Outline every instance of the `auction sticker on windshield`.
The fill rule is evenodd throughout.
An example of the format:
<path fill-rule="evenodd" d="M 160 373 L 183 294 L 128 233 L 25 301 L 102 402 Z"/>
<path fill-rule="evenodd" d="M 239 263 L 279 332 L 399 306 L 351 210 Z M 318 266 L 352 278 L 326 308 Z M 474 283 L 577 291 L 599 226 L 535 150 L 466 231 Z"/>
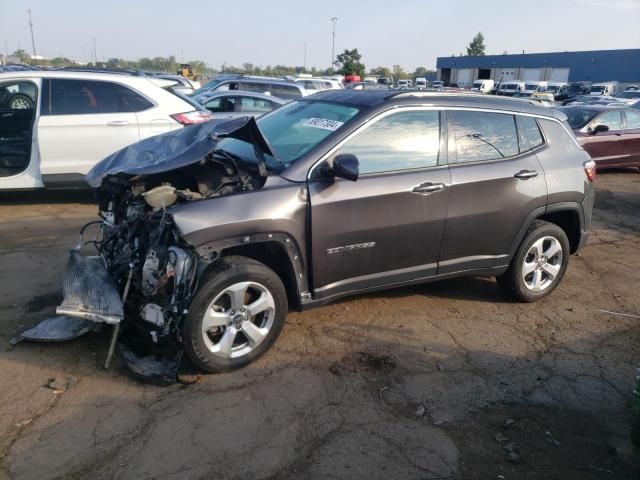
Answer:
<path fill-rule="evenodd" d="M 341 127 L 344 123 L 336 120 L 317 118 L 309 118 L 303 124 L 304 126 L 318 128 L 331 131 L 335 131 Z"/>

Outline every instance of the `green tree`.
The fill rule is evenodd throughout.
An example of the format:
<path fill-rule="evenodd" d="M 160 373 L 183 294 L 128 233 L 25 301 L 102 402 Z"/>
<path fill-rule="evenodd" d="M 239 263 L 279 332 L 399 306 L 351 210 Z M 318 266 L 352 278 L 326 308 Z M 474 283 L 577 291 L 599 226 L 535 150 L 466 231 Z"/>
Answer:
<path fill-rule="evenodd" d="M 485 52 L 484 35 L 479 31 L 474 37 L 467 48 L 467 56 L 484 56 Z"/>
<path fill-rule="evenodd" d="M 374 68 L 370 70 L 370 74 L 374 76 L 377 76 L 387 78 L 391 76 L 391 71 L 388 67 L 384 67 L 380 67 Z"/>
<path fill-rule="evenodd" d="M 395 82 L 399 81 L 398 80 L 407 78 L 408 75 L 400 65 L 394 65 L 393 68 L 393 77 Z"/>
<path fill-rule="evenodd" d="M 22 63 L 29 63 L 31 60 L 30 54 L 28 54 L 25 50 L 21 49 L 18 49 L 11 54 L 11 56 L 18 57 L 21 64 Z"/>
<path fill-rule="evenodd" d="M 338 73 L 345 75 L 358 75 L 363 78 L 365 74 L 365 65 L 360 62 L 361 56 L 358 52 L 357 47 L 352 50 L 345 49 L 345 51 L 338 55 L 335 63 L 338 68 Z"/>

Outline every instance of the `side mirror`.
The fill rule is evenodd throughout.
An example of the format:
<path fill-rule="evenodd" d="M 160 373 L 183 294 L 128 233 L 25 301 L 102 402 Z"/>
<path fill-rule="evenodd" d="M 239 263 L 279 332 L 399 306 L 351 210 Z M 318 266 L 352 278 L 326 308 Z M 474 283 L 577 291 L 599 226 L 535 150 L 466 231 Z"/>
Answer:
<path fill-rule="evenodd" d="M 331 169 L 332 174 L 336 177 L 352 181 L 356 181 L 359 174 L 359 162 L 356 156 L 352 154 L 345 153 L 336 155 L 333 161 L 333 165 Z"/>
<path fill-rule="evenodd" d="M 593 128 L 593 129 L 591 133 L 594 135 L 600 133 L 609 131 L 609 127 L 607 125 L 599 124 Z"/>

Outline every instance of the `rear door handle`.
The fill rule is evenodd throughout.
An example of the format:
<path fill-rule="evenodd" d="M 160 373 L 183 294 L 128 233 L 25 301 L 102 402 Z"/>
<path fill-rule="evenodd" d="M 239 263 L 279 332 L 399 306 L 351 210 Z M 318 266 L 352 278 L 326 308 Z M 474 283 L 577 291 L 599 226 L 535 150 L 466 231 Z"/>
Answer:
<path fill-rule="evenodd" d="M 412 190 L 413 193 L 426 194 L 431 193 L 442 190 L 446 187 L 443 183 L 435 183 L 427 182 L 416 186 Z"/>
<path fill-rule="evenodd" d="M 125 126 L 129 124 L 129 122 L 125 120 L 113 120 L 115 121 L 111 121 L 107 122 L 107 125 L 110 126 Z"/>
<path fill-rule="evenodd" d="M 526 179 L 524 180 L 538 176 L 538 172 L 537 171 L 529 170 L 522 170 L 513 175 L 515 178 L 522 179 Z"/>

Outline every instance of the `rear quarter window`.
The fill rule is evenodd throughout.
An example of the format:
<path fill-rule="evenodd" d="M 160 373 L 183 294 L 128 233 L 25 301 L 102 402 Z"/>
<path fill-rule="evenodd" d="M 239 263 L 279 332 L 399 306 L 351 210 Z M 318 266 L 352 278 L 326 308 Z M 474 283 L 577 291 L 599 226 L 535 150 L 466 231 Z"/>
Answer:
<path fill-rule="evenodd" d="M 518 127 L 521 134 L 521 151 L 525 151 L 534 149 L 544 144 L 544 139 L 539 127 L 535 118 L 526 116 L 519 115 L 518 118 Z"/>

